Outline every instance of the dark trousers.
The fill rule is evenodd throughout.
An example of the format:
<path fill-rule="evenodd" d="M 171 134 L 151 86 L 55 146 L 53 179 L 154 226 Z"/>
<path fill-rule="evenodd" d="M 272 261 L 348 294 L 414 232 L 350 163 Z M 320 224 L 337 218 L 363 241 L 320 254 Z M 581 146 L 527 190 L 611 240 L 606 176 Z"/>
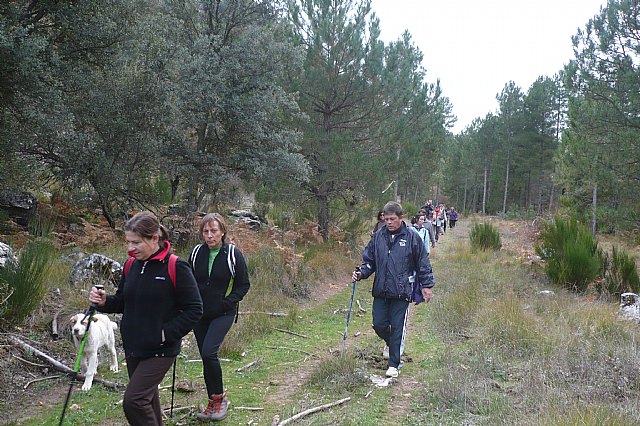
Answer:
<path fill-rule="evenodd" d="M 203 364 L 203 372 L 208 395 L 221 394 L 224 392 L 222 371 L 218 355 L 219 349 L 226 335 L 233 324 L 236 315 L 235 310 L 231 313 L 212 319 L 200 320 L 193 330 L 196 338 Z"/>
<path fill-rule="evenodd" d="M 450 228 L 455 228 L 456 222 L 458 220 L 450 220 Z"/>
<path fill-rule="evenodd" d="M 399 368 L 402 353 L 404 349 L 404 343 L 406 328 L 406 321 L 408 310 L 409 302 L 398 299 L 389 299 L 374 297 L 372 312 L 374 330 L 379 337 L 383 339 L 389 348 L 389 366 Z"/>
<path fill-rule="evenodd" d="M 152 357 L 148 358 L 128 357 L 126 359 L 129 378 L 129 383 L 125 391 L 123 402 L 123 408 L 127 419 L 130 425 L 135 426 L 159 426 L 163 425 L 161 408 L 159 396 L 158 387 L 168 370 L 175 360 L 175 357 Z"/>

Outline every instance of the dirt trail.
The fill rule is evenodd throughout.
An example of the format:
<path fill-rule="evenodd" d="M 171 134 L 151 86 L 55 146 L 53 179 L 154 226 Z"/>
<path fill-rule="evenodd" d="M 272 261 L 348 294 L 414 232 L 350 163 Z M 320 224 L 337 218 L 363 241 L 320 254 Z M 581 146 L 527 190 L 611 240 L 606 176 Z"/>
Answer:
<path fill-rule="evenodd" d="M 380 424 L 396 424 L 398 420 L 404 418 L 411 408 L 412 401 L 422 390 L 421 383 L 408 373 L 401 374 L 399 380 L 394 381 L 386 417 L 380 419 Z M 311 358 L 297 368 L 288 371 L 285 377 L 275 377 L 271 381 L 280 385 L 268 396 L 268 405 L 272 404 L 283 407 L 290 403 L 293 396 L 302 389 L 306 381 L 320 363 L 321 358 Z M 434 250 L 432 256 L 433 269 L 437 279 L 438 275 L 444 273 L 444 266 L 440 262 L 455 245 L 451 242 L 468 238 L 468 231 L 466 221 L 461 221 L 454 230 L 450 230 L 440 238 L 437 246 Z M 315 287 L 314 296 L 310 299 L 314 302 L 304 304 L 302 310 L 323 304 L 332 296 L 343 290 L 344 286 L 329 285 L 329 283 L 319 283 Z M 428 307 L 424 305 L 417 307 L 410 307 L 407 336 L 408 340 L 408 350 L 411 351 L 411 339 L 416 339 L 417 325 L 413 318 L 417 309 L 424 309 Z M 372 336 L 374 330 L 368 329 L 363 331 L 363 337 Z M 415 359 L 420 358 L 419 354 L 413 354 L 409 352 L 406 356 Z M 434 291 L 437 298 L 437 286 Z M 377 374 L 383 374 L 381 369 Z M 370 316 L 370 311 L 365 314 Z"/>
<path fill-rule="evenodd" d="M 393 383 L 392 391 L 392 395 L 389 402 L 389 408 L 384 419 L 381 419 L 380 424 L 397 424 L 398 419 L 404 419 L 411 408 L 412 402 L 424 389 L 420 382 L 410 375 L 405 375 L 401 374 L 399 379 Z M 434 298 L 438 297 L 437 284 L 438 275 L 445 273 L 446 265 L 442 263 L 442 259 L 455 247 L 454 241 L 465 240 L 468 238 L 468 221 L 458 221 L 456 228 L 452 230 L 448 228 L 446 233 L 440 236 L 436 248 L 432 250 L 430 258 L 436 281 L 436 287 L 434 287 Z M 407 334 L 409 352 L 411 350 L 411 340 L 416 338 L 416 321 L 413 319 L 417 309 L 428 309 L 428 306 L 420 305 L 416 307 L 410 306 Z M 406 355 L 411 357 L 416 361 L 421 358 L 421 354 L 415 354 L 408 352 Z"/>

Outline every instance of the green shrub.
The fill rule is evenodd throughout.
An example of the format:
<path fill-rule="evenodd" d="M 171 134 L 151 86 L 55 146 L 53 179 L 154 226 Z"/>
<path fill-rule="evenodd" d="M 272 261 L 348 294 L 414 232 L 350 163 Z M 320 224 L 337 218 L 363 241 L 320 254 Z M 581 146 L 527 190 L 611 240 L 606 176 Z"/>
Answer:
<path fill-rule="evenodd" d="M 489 224 L 475 224 L 472 228 L 469 235 L 472 248 L 476 250 L 500 250 L 502 245 L 500 235 L 496 228 Z"/>
<path fill-rule="evenodd" d="M 20 323 L 38 307 L 45 296 L 47 287 L 45 278 L 54 256 L 53 246 L 49 242 L 42 240 L 34 240 L 26 245 L 19 257 L 19 263 L 15 268 L 11 267 L 0 269 L 0 292 L 1 302 L 6 303 L 2 318 L 13 323 Z"/>
<path fill-rule="evenodd" d="M 623 292 L 631 292 L 638 293 L 640 290 L 640 278 L 637 271 L 636 263 L 636 259 L 632 257 L 623 250 L 619 249 L 613 245 L 611 257 L 604 255 L 602 261 L 605 278 L 602 289 L 604 293 L 617 299 Z"/>
<path fill-rule="evenodd" d="M 545 224 L 540 233 L 540 241 L 536 246 L 536 253 L 547 262 L 546 272 L 551 281 L 574 291 L 584 291 L 587 287 L 599 274 L 602 266 L 597 242 L 586 227 L 573 218 L 568 221 L 558 217 L 552 222 Z"/>

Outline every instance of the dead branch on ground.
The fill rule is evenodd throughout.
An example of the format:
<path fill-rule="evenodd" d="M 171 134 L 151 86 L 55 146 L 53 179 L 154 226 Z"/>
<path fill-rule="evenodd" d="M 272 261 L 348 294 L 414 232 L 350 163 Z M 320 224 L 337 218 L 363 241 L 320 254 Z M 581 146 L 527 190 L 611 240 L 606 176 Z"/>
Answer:
<path fill-rule="evenodd" d="M 274 330 L 285 333 L 304 338 L 308 338 L 308 336 L 301 334 L 288 330 L 275 327 L 272 327 Z"/>
<path fill-rule="evenodd" d="M 243 311 L 239 312 L 238 311 L 238 315 L 242 315 L 261 314 L 268 315 L 274 317 L 287 317 L 289 313 L 271 312 L 250 311 L 246 311 L 242 312 Z"/>
<path fill-rule="evenodd" d="M 11 341 L 20 346 L 26 351 L 31 352 L 50 363 L 55 370 L 74 376 L 76 373 L 72 369 L 61 362 L 55 359 L 43 352 L 28 344 L 14 336 L 10 336 Z M 121 389 L 124 385 L 94 377 L 93 381 L 101 384 L 105 386 L 116 390 Z M 84 374 L 77 373 L 78 380 L 84 380 Z"/>
<path fill-rule="evenodd" d="M 244 366 L 240 367 L 236 369 L 236 372 L 240 372 L 249 368 L 256 366 L 260 363 L 260 359 L 258 359 Z"/>
<path fill-rule="evenodd" d="M 350 400 L 350 397 L 347 397 L 340 400 L 305 410 L 293 416 L 278 423 L 278 426 L 283 426 L 293 422 L 310 414 L 323 410 L 342 404 Z"/>
<path fill-rule="evenodd" d="M 317 355 L 305 351 L 300 349 L 294 348 L 285 347 L 281 346 L 268 346 L 269 349 L 273 349 L 280 350 L 280 349 L 285 350 L 295 351 L 303 353 L 310 356 L 317 357 Z"/>
<path fill-rule="evenodd" d="M 27 389 L 27 387 L 34 383 L 42 381 L 50 380 L 58 378 L 63 377 L 62 375 L 58 375 L 54 376 L 50 376 L 34 379 L 26 383 L 23 387 L 23 389 Z"/>

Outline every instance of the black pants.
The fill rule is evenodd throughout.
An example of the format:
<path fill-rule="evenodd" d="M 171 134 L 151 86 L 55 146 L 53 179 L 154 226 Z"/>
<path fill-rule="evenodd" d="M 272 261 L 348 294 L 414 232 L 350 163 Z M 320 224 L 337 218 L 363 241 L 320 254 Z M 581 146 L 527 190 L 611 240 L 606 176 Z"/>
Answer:
<path fill-rule="evenodd" d="M 222 371 L 218 355 L 219 349 L 226 335 L 230 329 L 234 321 L 237 311 L 233 310 L 234 311 L 213 319 L 200 320 L 193 330 L 195 335 L 202 360 L 204 377 L 209 397 L 215 394 L 221 394 L 224 392 Z"/>
<path fill-rule="evenodd" d="M 123 408 L 128 422 L 133 426 L 159 426 L 163 425 L 161 408 L 159 396 L 158 387 L 168 370 L 175 360 L 175 357 L 152 357 L 148 358 L 128 357 L 126 359 L 129 378 L 129 383 L 125 391 L 123 402 Z"/>
<path fill-rule="evenodd" d="M 383 339 L 389 348 L 389 366 L 398 368 L 401 362 L 401 358 L 404 348 L 404 344 L 406 328 L 406 322 L 409 302 L 398 299 L 389 299 L 374 297 L 372 312 L 374 330 L 379 337 Z"/>
<path fill-rule="evenodd" d="M 450 228 L 455 228 L 456 222 L 458 220 L 450 220 Z"/>

